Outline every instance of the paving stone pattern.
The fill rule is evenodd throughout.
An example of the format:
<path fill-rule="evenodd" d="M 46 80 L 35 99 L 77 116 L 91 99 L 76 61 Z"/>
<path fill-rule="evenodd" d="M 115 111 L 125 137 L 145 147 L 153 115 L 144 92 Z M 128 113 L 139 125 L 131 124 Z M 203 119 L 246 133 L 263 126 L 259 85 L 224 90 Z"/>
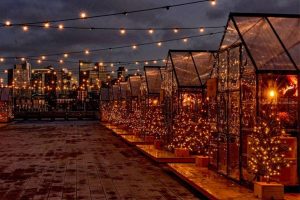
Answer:
<path fill-rule="evenodd" d="M 159 167 L 155 165 L 138 153 L 134 148 L 127 145 L 114 135 L 107 129 L 96 121 L 66 121 L 62 122 L 21 122 L 0 128 L 0 200 L 31 199 L 35 200 L 42 199 L 56 200 L 61 199 L 150 199 L 198 199 L 187 189 L 171 176 Z"/>

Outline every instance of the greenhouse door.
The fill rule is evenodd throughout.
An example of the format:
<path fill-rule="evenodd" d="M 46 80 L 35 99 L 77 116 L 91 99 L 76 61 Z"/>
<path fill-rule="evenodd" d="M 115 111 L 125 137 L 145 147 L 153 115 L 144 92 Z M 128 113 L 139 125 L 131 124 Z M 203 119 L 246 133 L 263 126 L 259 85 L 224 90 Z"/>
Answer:
<path fill-rule="evenodd" d="M 240 85 L 240 70 L 241 46 L 239 45 L 221 52 L 219 55 L 218 70 L 218 89 L 217 100 L 218 110 L 217 108 L 218 116 L 218 130 L 219 134 L 218 155 L 218 171 L 236 180 L 240 180 L 241 167 L 240 156 L 240 104 L 241 100 Z"/>

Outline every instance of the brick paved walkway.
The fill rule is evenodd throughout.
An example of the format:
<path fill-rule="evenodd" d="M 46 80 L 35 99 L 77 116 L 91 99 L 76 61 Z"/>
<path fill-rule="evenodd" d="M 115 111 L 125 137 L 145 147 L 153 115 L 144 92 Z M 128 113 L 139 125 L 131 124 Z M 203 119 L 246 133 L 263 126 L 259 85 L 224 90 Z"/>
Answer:
<path fill-rule="evenodd" d="M 97 122 L 85 121 L 75 121 L 73 122 L 36 122 L 16 123 L 0 129 L 0 199 L 6 200 L 25 199 L 120 199 L 196 199 L 193 194 L 161 169 L 150 162 L 141 155 L 134 149 L 125 144 Z"/>

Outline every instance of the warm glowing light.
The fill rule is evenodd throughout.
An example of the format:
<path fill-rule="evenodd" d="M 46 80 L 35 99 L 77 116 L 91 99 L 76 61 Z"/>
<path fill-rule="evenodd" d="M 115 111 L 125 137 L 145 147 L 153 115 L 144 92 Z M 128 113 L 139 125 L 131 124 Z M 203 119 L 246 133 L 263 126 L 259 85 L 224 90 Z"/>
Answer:
<path fill-rule="evenodd" d="M 132 49 L 137 49 L 137 47 L 138 46 L 134 45 L 133 44 Z"/>
<path fill-rule="evenodd" d="M 152 62 L 155 64 L 157 64 L 157 61 L 155 60 Z"/>
<path fill-rule="evenodd" d="M 135 62 L 136 65 L 140 64 L 138 63 L 140 62 Z"/>
<path fill-rule="evenodd" d="M 62 25 L 61 23 L 58 27 L 59 29 L 63 29 L 64 27 L 63 23 Z"/>
<path fill-rule="evenodd" d="M 25 58 L 21 58 L 21 61 L 25 61 Z"/>
<path fill-rule="evenodd" d="M 83 13 L 80 13 L 80 17 L 84 19 L 85 17 L 86 19 L 86 15 L 87 16 L 85 12 L 81 12 Z"/>
<path fill-rule="evenodd" d="M 176 28 L 174 29 L 173 30 L 174 33 L 178 33 L 178 29 Z"/>
<path fill-rule="evenodd" d="M 188 40 L 187 38 L 184 38 L 183 41 L 184 42 L 186 43 Z"/>
<path fill-rule="evenodd" d="M 148 65 L 150 63 L 146 61 L 145 64 L 146 65 Z"/>
<path fill-rule="evenodd" d="M 47 58 L 44 56 L 41 57 L 43 61 L 44 60 Z"/>
<path fill-rule="evenodd" d="M 157 43 L 158 46 L 162 46 L 162 43 L 160 42 Z"/>
<path fill-rule="evenodd" d="M 122 28 L 121 30 L 120 28 L 120 32 L 123 36 L 126 32 L 126 30 Z"/>
<path fill-rule="evenodd" d="M 115 65 L 112 63 L 109 65 L 112 67 Z"/>
<path fill-rule="evenodd" d="M 66 59 L 68 56 L 68 54 L 65 53 L 64 56 Z"/>
<path fill-rule="evenodd" d="M 269 97 L 273 98 L 274 97 L 276 96 L 276 91 L 273 89 L 272 88 L 269 92 Z"/>
<path fill-rule="evenodd" d="M 63 62 L 62 58 L 61 60 L 59 60 L 60 63 L 64 63 Z"/>
<path fill-rule="evenodd" d="M 43 62 L 41 60 L 37 60 L 37 63 L 41 64 L 39 63 Z"/>
<path fill-rule="evenodd" d="M 45 23 L 44 26 L 45 28 L 49 28 L 50 26 L 50 24 L 49 23 Z"/>
<path fill-rule="evenodd" d="M 11 24 L 11 22 L 7 20 L 5 23 L 6 26 L 10 26 Z"/>
<path fill-rule="evenodd" d="M 202 27 L 198 30 L 202 33 L 202 31 L 203 33 L 205 29 Z"/>
<path fill-rule="evenodd" d="M 103 62 L 100 62 L 99 65 L 102 66 L 103 66 Z"/>
<path fill-rule="evenodd" d="M 89 50 L 85 50 L 85 54 L 88 55 L 90 53 Z"/>
<path fill-rule="evenodd" d="M 211 5 L 214 5 L 212 6 L 216 5 L 216 0 L 211 0 Z"/>
<path fill-rule="evenodd" d="M 4 58 L 0 58 L 0 62 L 4 62 Z"/>
<path fill-rule="evenodd" d="M 26 31 L 24 32 L 28 31 L 28 26 L 24 26 L 22 27 L 23 31 Z"/>
<path fill-rule="evenodd" d="M 154 30 L 153 29 L 149 29 L 148 32 L 149 34 L 153 34 L 154 32 Z"/>

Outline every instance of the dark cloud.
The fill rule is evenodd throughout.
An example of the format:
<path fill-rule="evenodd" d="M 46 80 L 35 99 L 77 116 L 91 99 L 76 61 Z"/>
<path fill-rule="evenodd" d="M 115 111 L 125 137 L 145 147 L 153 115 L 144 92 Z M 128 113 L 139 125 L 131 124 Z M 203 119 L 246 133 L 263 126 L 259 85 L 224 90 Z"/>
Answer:
<path fill-rule="evenodd" d="M 131 14 L 127 16 L 119 16 L 65 23 L 65 25 L 71 25 L 107 27 L 165 27 L 188 26 L 202 26 L 225 25 L 229 12 L 257 12 L 280 13 L 299 13 L 300 7 L 299 0 L 218 0 L 216 6 L 212 7 L 209 2 L 185 7 L 172 8 L 168 11 L 164 10 L 150 12 Z M 200 34 L 197 32 L 192 32 L 188 31 L 175 34 L 171 32 L 157 32 L 151 36 L 145 32 L 129 32 L 124 36 L 120 36 L 119 32 L 109 31 L 103 31 L 45 30 L 31 28 L 28 33 L 23 33 L 20 28 L 0 28 L 0 35 L 1 40 L 0 47 L 0 56 L 14 56 L 39 55 L 50 53 L 81 50 L 86 48 L 88 49 L 101 48 L 154 41 L 168 39 L 187 35 Z M 3 21 L 9 19 L 15 22 L 35 21 L 53 19 L 76 17 L 80 12 L 85 11 L 90 15 L 119 12 L 163 5 L 186 2 L 189 0 L 166 0 L 162 1 L 144 0 L 85 0 L 50 0 L 1 0 L 0 5 L 0 20 Z M 79 54 L 72 56 L 73 60 L 85 59 L 98 61 L 103 60 L 133 60 L 161 58 L 166 56 L 168 49 L 217 49 L 222 35 L 191 39 L 187 45 L 180 41 L 166 44 L 159 48 L 155 46 L 140 47 L 136 52 L 131 49 L 124 49 L 109 51 L 98 52 L 87 57 Z M 2 68 L 12 66 L 14 62 L 6 62 Z M 78 65 L 69 65 L 67 67 L 76 69 Z"/>

